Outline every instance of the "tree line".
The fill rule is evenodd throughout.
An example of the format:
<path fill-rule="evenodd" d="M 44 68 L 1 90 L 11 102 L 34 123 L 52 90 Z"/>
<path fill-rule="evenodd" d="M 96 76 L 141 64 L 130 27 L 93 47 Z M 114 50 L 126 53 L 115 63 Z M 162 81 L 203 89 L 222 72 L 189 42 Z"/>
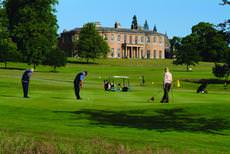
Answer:
<path fill-rule="evenodd" d="M 58 67 L 66 65 L 68 55 L 60 48 L 58 40 L 58 36 L 57 31 L 58 27 L 55 12 L 56 12 L 55 7 L 58 3 L 58 0 L 0 0 L 0 62 L 4 62 L 6 69 L 8 61 L 15 61 L 24 62 L 30 65 L 33 65 L 34 69 L 40 64 L 53 66 L 54 70 Z M 91 23 L 87 23 L 82 29 L 79 39 L 76 43 L 74 48 L 78 51 L 78 56 L 82 58 L 86 58 L 87 62 L 91 59 L 103 57 L 109 52 L 109 48 L 107 43 L 99 33 L 97 32 L 95 24 Z"/>
<path fill-rule="evenodd" d="M 57 21 L 55 14 L 55 6 L 59 2 L 56 0 L 1 0 L 0 3 L 0 61 L 5 63 L 5 68 L 8 61 L 17 61 L 24 62 L 36 68 L 37 65 L 42 64 L 50 65 L 54 67 L 54 68 L 65 65 L 66 59 L 63 51 L 60 50 L 57 45 L 57 36 L 58 38 L 57 30 L 58 26 Z"/>
<path fill-rule="evenodd" d="M 192 27 L 192 33 L 182 38 L 176 37 L 174 37 L 170 40 L 171 44 L 171 56 L 175 56 L 176 60 L 173 62 L 176 64 L 184 64 L 188 67 L 188 66 L 197 64 L 199 61 L 214 62 L 216 63 L 221 62 L 225 62 L 226 60 L 226 56 L 228 55 L 229 51 L 229 44 L 228 37 L 227 33 L 222 30 L 218 30 L 217 27 L 212 24 L 204 22 L 202 22 Z"/>
<path fill-rule="evenodd" d="M 217 77 L 224 77 L 227 84 L 228 78 L 230 74 L 230 47 L 229 49 L 230 41 L 230 18 L 224 22 L 217 25 L 214 25 L 210 23 L 205 22 L 201 22 L 198 24 L 192 27 L 192 33 L 182 38 L 174 36 L 170 41 L 171 46 L 170 53 L 167 53 L 168 58 L 174 58 L 174 64 L 179 65 L 187 65 L 187 71 L 189 70 L 189 66 L 198 64 L 200 62 L 198 61 L 214 62 L 216 67 L 213 67 L 213 74 Z M 226 0 L 223 0 L 221 5 L 230 5 L 230 1 Z"/>
<path fill-rule="evenodd" d="M 226 81 L 228 79 L 230 71 L 230 53 L 229 42 L 230 44 L 228 32 L 224 31 L 217 26 L 213 26 L 215 25 L 208 23 L 202 22 L 192 27 L 192 33 L 182 38 L 178 37 L 173 37 L 170 41 L 171 47 L 170 54 L 168 54 L 168 57 L 173 58 L 175 58 L 174 59 L 173 63 L 177 65 L 186 65 L 187 71 L 189 71 L 189 67 L 197 64 L 201 61 L 208 62 L 213 62 L 215 63 L 215 67 L 213 69 L 213 74 L 217 77 L 225 77 Z"/>

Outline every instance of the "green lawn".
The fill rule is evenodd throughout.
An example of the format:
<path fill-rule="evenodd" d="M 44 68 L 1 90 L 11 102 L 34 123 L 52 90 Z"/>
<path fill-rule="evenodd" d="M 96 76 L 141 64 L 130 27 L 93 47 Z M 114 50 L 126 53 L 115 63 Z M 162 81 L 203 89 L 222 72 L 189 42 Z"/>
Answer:
<path fill-rule="evenodd" d="M 162 84 L 163 68 L 168 66 L 173 74 L 174 80 L 193 79 L 209 79 L 214 78 L 211 72 L 213 64 L 209 63 L 201 63 L 190 72 L 186 72 L 185 66 L 173 66 L 172 61 L 166 60 L 110 60 L 96 60 L 96 64 L 68 64 L 65 68 L 60 68 L 58 73 L 50 72 L 50 67 L 39 66 L 33 74 L 30 87 L 30 94 L 31 98 L 27 99 L 22 98 L 22 90 L 20 80 L 23 70 L 28 66 L 20 63 L 9 63 L 10 70 L 0 69 L 0 153 L 93 153 L 180 153 L 230 153 L 230 89 L 224 89 L 224 86 L 220 84 L 212 84 L 208 85 L 208 94 L 196 94 L 196 90 L 199 84 L 191 83 L 181 81 L 182 88 L 176 88 L 175 86 L 170 94 L 171 102 L 168 104 L 159 104 L 162 94 Z M 105 92 L 103 89 L 103 80 L 114 75 L 126 75 L 130 77 L 131 87 L 131 91 L 126 93 L 122 92 Z M 73 79 L 78 71 L 88 70 L 89 74 L 85 81 L 84 88 L 81 92 L 82 100 L 79 101 L 75 100 L 73 88 Z M 139 78 L 141 75 L 145 75 L 146 85 L 140 87 Z M 156 97 L 154 103 L 147 100 L 152 96 Z"/>

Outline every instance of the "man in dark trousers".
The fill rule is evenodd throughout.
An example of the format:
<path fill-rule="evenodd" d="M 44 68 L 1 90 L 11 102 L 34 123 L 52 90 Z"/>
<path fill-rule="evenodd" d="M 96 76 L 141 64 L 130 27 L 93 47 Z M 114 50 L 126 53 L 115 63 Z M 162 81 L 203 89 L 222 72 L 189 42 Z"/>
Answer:
<path fill-rule="evenodd" d="M 168 103 L 169 102 L 169 98 L 168 94 L 170 90 L 172 82 L 172 74 L 170 73 L 168 68 L 165 68 L 164 79 L 163 87 L 164 89 L 164 95 L 161 101 L 161 103 Z"/>
<path fill-rule="evenodd" d="M 27 70 L 23 73 L 22 77 L 21 81 L 22 79 L 22 84 L 24 96 L 24 98 L 29 98 L 28 95 L 29 84 L 30 78 L 33 72 L 33 69 L 29 69 Z"/>
<path fill-rule="evenodd" d="M 77 100 L 81 99 L 80 94 L 80 89 L 83 88 L 83 82 L 84 78 L 88 75 L 88 72 L 87 71 L 83 71 L 83 72 L 78 73 L 75 78 L 74 81 L 74 86 L 76 99 L 79 99 Z"/>

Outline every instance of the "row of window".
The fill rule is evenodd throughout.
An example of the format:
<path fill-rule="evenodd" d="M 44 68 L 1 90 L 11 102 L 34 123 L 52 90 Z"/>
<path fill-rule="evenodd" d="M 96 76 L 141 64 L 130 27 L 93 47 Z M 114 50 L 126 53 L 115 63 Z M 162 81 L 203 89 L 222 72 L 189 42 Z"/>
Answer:
<path fill-rule="evenodd" d="M 124 37 L 124 41 L 125 43 L 136 44 L 143 44 L 146 40 L 146 43 L 152 43 L 150 42 L 157 43 L 159 42 L 161 45 L 163 42 L 163 37 L 159 36 L 160 37 L 154 36 L 137 36 L 129 35 L 128 38 L 126 34 L 123 35 L 119 34 L 118 33 L 116 40 L 117 42 L 121 42 L 121 38 L 122 36 Z M 110 35 L 104 34 L 104 39 L 108 40 L 109 41 L 114 42 L 115 40 L 116 35 L 115 34 L 111 34 L 110 39 L 109 36 Z M 79 39 L 79 36 L 77 35 L 73 35 L 72 37 L 72 41 L 75 42 Z"/>
<path fill-rule="evenodd" d="M 120 58 L 121 57 L 121 53 L 120 50 L 121 52 L 120 48 L 118 48 L 116 53 L 118 54 L 116 56 L 114 53 L 114 48 L 112 48 L 111 51 L 111 57 L 114 58 L 115 57 Z"/>
<path fill-rule="evenodd" d="M 148 57 L 152 57 L 152 54 L 153 54 L 153 58 L 157 59 L 156 58 L 160 58 L 161 59 L 163 58 L 163 52 L 161 50 L 159 52 L 157 52 L 157 50 L 154 50 L 153 53 L 151 53 L 151 51 L 150 50 L 147 50 L 147 59 Z M 159 53 L 157 54 L 157 53 Z"/>
<path fill-rule="evenodd" d="M 146 51 L 146 55 L 144 56 L 143 51 L 142 49 L 141 51 L 141 57 L 146 57 L 148 59 L 150 59 L 152 57 L 155 59 L 160 58 L 158 59 L 162 59 L 163 58 L 163 54 L 164 54 L 160 49 L 159 53 L 157 50 L 153 50 L 152 52 L 149 50 Z M 115 52 L 114 48 L 111 48 L 111 55 L 109 55 L 113 58 L 120 58 L 121 56 L 121 50 L 122 49 L 118 48 L 115 56 Z M 137 58 L 137 55 L 136 56 Z"/>
<path fill-rule="evenodd" d="M 124 37 L 124 42 L 128 42 L 127 43 L 129 42 L 131 44 L 136 43 L 134 44 L 143 43 L 146 41 L 148 43 L 152 43 L 150 42 L 157 43 L 159 42 L 160 44 L 163 43 L 163 37 L 159 36 L 160 37 L 154 36 L 138 36 L 128 35 L 128 37 L 125 33 L 124 35 L 119 34 L 116 36 L 115 34 L 111 34 L 110 38 L 109 35 L 105 34 L 104 33 L 104 38 L 107 40 L 112 42 L 116 40 L 118 42 L 122 41 L 121 40 L 121 37 Z M 115 38 L 116 37 L 118 38 Z"/>

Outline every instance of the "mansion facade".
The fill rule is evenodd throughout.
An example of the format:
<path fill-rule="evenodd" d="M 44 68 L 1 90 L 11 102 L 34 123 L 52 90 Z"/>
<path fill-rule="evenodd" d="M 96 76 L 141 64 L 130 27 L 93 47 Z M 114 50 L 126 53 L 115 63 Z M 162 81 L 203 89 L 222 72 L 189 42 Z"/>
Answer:
<path fill-rule="evenodd" d="M 131 29 L 121 28 L 119 23 L 116 22 L 114 27 L 113 28 L 105 27 L 101 27 L 99 23 L 96 24 L 96 28 L 101 36 L 106 40 L 110 48 L 110 51 L 107 56 L 109 58 L 123 58 L 148 59 L 165 59 L 165 51 L 169 49 L 169 41 L 167 35 L 162 34 L 155 31 L 146 30 L 138 29 Z M 61 44 L 61 48 L 65 50 L 65 51 L 70 50 L 71 50 L 71 44 L 72 44 L 78 40 L 80 31 L 81 31 L 81 28 L 76 28 L 70 31 L 64 31 L 61 35 L 59 40 L 59 44 Z"/>

